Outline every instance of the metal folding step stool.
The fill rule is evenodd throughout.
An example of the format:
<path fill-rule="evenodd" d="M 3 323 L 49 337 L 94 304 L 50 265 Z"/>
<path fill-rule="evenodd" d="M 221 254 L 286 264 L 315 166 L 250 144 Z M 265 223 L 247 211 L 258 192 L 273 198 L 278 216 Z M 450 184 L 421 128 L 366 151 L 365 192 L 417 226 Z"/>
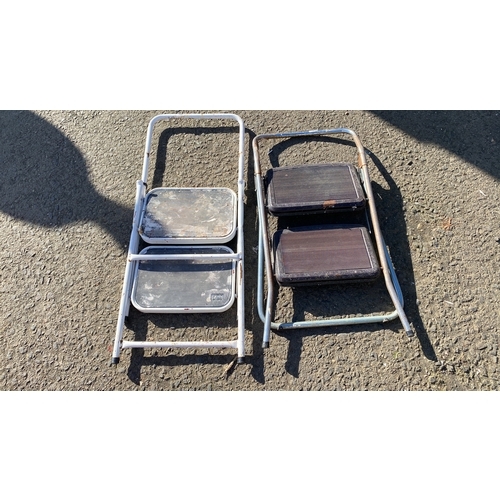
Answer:
<path fill-rule="evenodd" d="M 356 134 L 350 129 L 341 128 L 337 129 L 265 134 L 254 137 L 253 146 L 255 165 L 255 183 L 257 195 L 259 223 L 258 271 L 257 298 L 259 315 L 264 324 L 263 348 L 269 347 L 270 331 L 385 322 L 399 317 L 408 336 L 412 336 L 413 332 L 403 309 L 403 295 L 391 259 L 380 229 L 364 148 Z M 369 314 L 303 321 L 273 322 L 276 298 L 275 285 L 291 287 L 318 285 L 369 282 L 376 280 L 382 274 L 395 310 L 385 314 Z M 262 171 L 259 144 L 265 140 L 338 135 L 347 133 L 354 141 L 358 155 L 358 168 L 348 163 L 332 163 L 279 166 Z M 269 234 L 268 215 L 286 221 L 285 227 Z M 320 224 L 307 222 L 317 215 L 323 216 Z M 267 284 L 267 299 L 264 298 L 264 276 Z M 341 213 L 343 221 L 339 222 Z"/>
<path fill-rule="evenodd" d="M 165 114 L 154 117 L 150 122 L 148 128 L 141 181 L 137 181 L 135 208 L 112 358 L 112 364 L 118 364 L 122 349 L 143 348 L 202 348 L 224 348 L 236 350 L 239 364 L 245 361 L 244 288 L 244 251 L 243 228 L 244 202 L 244 159 L 245 127 L 241 118 L 233 114 Z M 236 191 L 222 187 L 159 187 L 146 192 L 154 127 L 159 122 L 173 119 L 237 121 L 239 130 Z M 131 341 L 123 339 L 125 319 L 129 316 L 130 303 L 141 313 L 166 314 L 220 313 L 230 309 L 236 300 L 238 331 L 236 340 L 206 341 Z M 225 245 L 236 240 L 236 251 Z M 141 239 L 148 245 L 139 253 Z"/>

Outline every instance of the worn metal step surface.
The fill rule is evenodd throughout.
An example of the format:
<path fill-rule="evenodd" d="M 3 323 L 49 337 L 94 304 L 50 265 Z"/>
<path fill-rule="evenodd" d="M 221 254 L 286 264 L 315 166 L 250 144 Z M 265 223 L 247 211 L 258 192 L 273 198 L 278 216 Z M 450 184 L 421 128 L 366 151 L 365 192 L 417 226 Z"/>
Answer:
<path fill-rule="evenodd" d="M 235 298 L 235 274 L 236 264 L 235 260 L 230 258 L 226 261 L 217 261 L 200 258 L 189 260 L 170 260 L 138 261 L 134 279 L 131 299 L 134 307 L 143 312 L 158 313 L 221 312 L 231 308 Z M 211 247 L 207 246 L 191 247 L 158 246 L 145 248 L 140 254 L 153 255 L 186 255 L 219 254 L 223 256 L 227 254 L 232 254 L 232 250 L 224 246 Z"/>
<path fill-rule="evenodd" d="M 209 244 L 226 243 L 232 240 L 236 232 L 237 202 L 236 194 L 230 189 L 226 188 L 158 188 L 150 191 L 146 197 L 140 225 L 140 233 L 143 240 L 150 244 Z"/>
<path fill-rule="evenodd" d="M 281 284 L 287 286 L 341 282 L 370 281 L 376 279 L 380 273 L 380 269 L 371 239 L 366 227 L 359 225 L 331 225 L 327 226 L 317 226 L 303 227 L 278 231 L 274 237 L 275 261 L 275 272 L 277 281 Z"/>
<path fill-rule="evenodd" d="M 333 163 L 331 164 L 323 164 L 286 166 L 270 169 L 266 175 L 266 181 L 268 185 L 267 194 L 267 203 L 269 212 L 276 216 L 290 215 L 304 213 L 318 213 L 339 210 L 359 210 L 365 206 L 365 197 L 356 170 L 350 163 Z"/>

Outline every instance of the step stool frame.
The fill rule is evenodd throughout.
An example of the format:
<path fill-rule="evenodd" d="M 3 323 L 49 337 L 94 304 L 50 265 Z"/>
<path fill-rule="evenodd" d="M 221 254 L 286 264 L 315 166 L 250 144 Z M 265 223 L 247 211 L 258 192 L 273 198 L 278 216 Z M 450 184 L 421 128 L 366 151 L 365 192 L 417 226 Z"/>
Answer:
<path fill-rule="evenodd" d="M 346 128 L 262 134 L 255 137 L 252 142 L 254 161 L 255 189 L 256 189 L 259 227 L 258 253 L 257 306 L 259 316 L 264 325 L 262 348 L 269 348 L 271 330 L 283 331 L 312 328 L 375 323 L 384 323 L 399 318 L 408 337 L 413 336 L 413 331 L 404 311 L 404 302 L 402 293 L 392 261 L 381 231 L 369 174 L 365 150 L 360 140 L 353 130 Z M 261 168 L 259 144 L 267 139 L 286 139 L 300 137 L 313 137 L 340 134 L 349 135 L 354 142 L 357 149 L 360 178 L 365 195 L 372 229 L 375 240 L 375 248 L 386 286 L 395 308 L 393 312 L 360 316 L 290 322 L 273 322 L 275 302 L 275 279 L 271 254 L 271 248 L 268 227 L 268 211 L 266 206 L 263 174 Z M 264 293 L 264 280 L 267 285 L 267 298 Z"/>
<path fill-rule="evenodd" d="M 119 364 L 121 351 L 125 349 L 141 348 L 172 349 L 181 348 L 222 349 L 233 349 L 237 351 L 237 363 L 245 363 L 245 325 L 244 294 L 244 241 L 243 226 L 244 222 L 245 158 L 245 126 L 243 121 L 238 115 L 226 113 L 204 114 L 184 114 L 163 114 L 155 116 L 148 125 L 141 180 L 136 181 L 136 191 L 134 212 L 126 265 L 124 277 L 111 364 Z M 177 255 L 153 254 L 147 255 L 138 253 L 141 238 L 140 229 L 147 194 L 147 185 L 154 127 L 159 122 L 175 119 L 198 120 L 229 120 L 238 122 L 238 153 L 236 235 L 236 252 L 220 254 L 196 253 Z M 235 300 L 237 304 L 237 339 L 227 341 L 127 341 L 123 339 L 125 322 L 129 314 L 135 272 L 139 261 L 153 261 L 156 260 L 164 261 L 173 260 L 198 260 L 218 262 L 234 261 L 235 265 Z M 182 312 L 197 312 L 186 310 Z"/>

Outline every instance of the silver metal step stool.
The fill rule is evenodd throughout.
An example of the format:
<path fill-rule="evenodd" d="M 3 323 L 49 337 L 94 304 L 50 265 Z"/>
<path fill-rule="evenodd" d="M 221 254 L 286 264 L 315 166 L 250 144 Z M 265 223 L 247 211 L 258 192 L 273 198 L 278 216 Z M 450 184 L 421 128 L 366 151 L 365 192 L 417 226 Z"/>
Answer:
<path fill-rule="evenodd" d="M 244 205 L 244 163 L 245 127 L 241 118 L 233 114 L 163 114 L 153 118 L 148 127 L 142 175 L 141 180 L 137 181 L 135 208 L 112 358 L 112 365 L 119 362 L 121 350 L 136 348 L 199 348 L 203 349 L 224 348 L 237 350 L 238 363 L 243 363 L 245 358 L 244 291 L 244 248 L 243 227 Z M 223 187 L 184 188 L 174 187 L 161 187 L 146 191 L 155 123 L 172 119 L 237 121 L 239 129 L 236 191 Z M 141 313 L 164 314 L 220 313 L 230 309 L 236 301 L 238 330 L 236 339 L 227 341 L 129 341 L 123 339 L 125 320 L 129 313 L 130 303 Z M 139 252 L 141 238 L 148 246 Z M 236 251 L 225 245 L 235 241 Z"/>

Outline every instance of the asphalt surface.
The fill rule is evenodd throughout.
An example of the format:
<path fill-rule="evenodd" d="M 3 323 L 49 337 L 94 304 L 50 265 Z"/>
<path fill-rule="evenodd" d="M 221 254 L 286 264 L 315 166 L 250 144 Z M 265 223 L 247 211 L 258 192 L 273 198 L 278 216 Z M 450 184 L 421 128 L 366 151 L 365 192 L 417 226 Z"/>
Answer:
<path fill-rule="evenodd" d="M 124 351 L 118 366 L 109 366 L 118 311 L 137 180 L 140 175 L 148 122 L 161 111 L 0 111 L 0 225 L 5 239 L 0 252 L 0 339 L 2 343 L 0 387 L 8 391 L 202 390 L 239 391 L 357 391 L 498 390 L 500 386 L 498 358 L 500 265 L 499 189 L 500 113 L 492 111 L 392 111 L 235 111 L 246 124 L 245 305 L 247 364 L 234 366 L 234 353 L 227 351 Z M 403 290 L 406 311 L 416 335 L 408 340 L 398 320 L 382 325 L 333 328 L 272 335 L 270 350 L 262 350 L 262 325 L 256 311 L 257 216 L 250 143 L 255 135 L 267 132 L 352 127 L 369 153 L 369 163 L 382 228 Z M 231 184 L 235 152 L 229 140 L 234 130 L 230 122 L 215 134 L 210 123 L 175 123 L 173 131 L 157 132 L 151 184 L 192 185 Z M 343 310 L 350 314 L 391 308 L 378 283 L 374 287 L 280 292 L 277 317 L 310 318 Z M 132 310 L 126 338 L 169 339 L 234 337 L 236 321 L 234 311 L 211 317 L 145 316 Z M 347 161 L 355 160 L 348 144 L 319 143 L 300 149 L 300 144 L 282 144 L 270 149 L 269 161 L 324 161 L 347 149 Z"/>

